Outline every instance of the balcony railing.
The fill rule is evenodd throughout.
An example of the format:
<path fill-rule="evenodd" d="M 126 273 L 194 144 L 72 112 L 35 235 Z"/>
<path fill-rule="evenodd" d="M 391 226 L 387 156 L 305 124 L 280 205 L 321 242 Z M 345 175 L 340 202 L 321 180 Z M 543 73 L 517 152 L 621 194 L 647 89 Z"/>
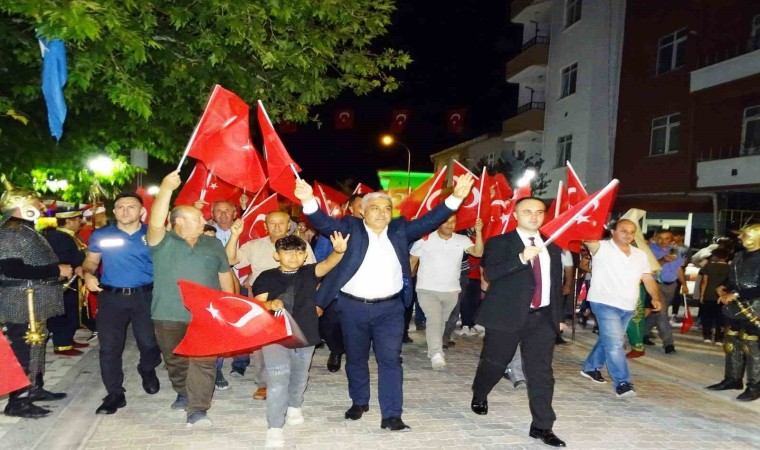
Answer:
<path fill-rule="evenodd" d="M 741 145 L 731 144 L 732 145 L 720 146 L 713 146 L 701 149 L 701 150 L 698 156 L 698 161 L 709 161 L 735 158 L 745 156 L 760 155 L 760 147 L 749 147 Z"/>
<path fill-rule="evenodd" d="M 760 33 L 757 36 L 745 42 L 736 42 L 735 45 L 718 50 L 707 52 L 699 57 L 696 69 L 700 69 L 712 65 L 749 53 L 756 50 L 760 50 Z"/>
<path fill-rule="evenodd" d="M 520 114 L 530 110 L 544 110 L 545 108 L 545 102 L 529 102 L 517 108 L 517 114 Z"/>
<path fill-rule="evenodd" d="M 550 43 L 550 37 L 546 36 L 536 36 L 531 39 L 525 42 L 522 46 L 522 51 L 524 51 L 534 45 L 541 44 L 549 45 Z"/>

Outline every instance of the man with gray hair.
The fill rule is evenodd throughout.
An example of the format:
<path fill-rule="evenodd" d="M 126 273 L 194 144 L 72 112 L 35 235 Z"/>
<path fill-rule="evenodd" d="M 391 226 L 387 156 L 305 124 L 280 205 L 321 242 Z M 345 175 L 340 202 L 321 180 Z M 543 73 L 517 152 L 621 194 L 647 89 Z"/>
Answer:
<path fill-rule="evenodd" d="M 369 409 L 370 383 L 368 360 L 370 348 L 374 349 L 378 367 L 378 393 L 382 417 L 381 428 L 393 431 L 403 431 L 411 429 L 401 419 L 403 399 L 402 390 L 403 377 L 400 356 L 404 324 L 404 311 L 412 299 L 411 272 L 409 257 L 409 245 L 436 228 L 457 210 L 473 185 L 473 177 L 468 174 L 458 178 L 453 194 L 446 201 L 418 219 L 407 221 L 403 218 L 392 219 L 392 201 L 386 193 L 368 193 L 362 200 L 363 219 L 349 216 L 337 219 L 328 216 L 319 208 L 310 185 L 303 180 L 296 181 L 295 196 L 302 202 L 304 214 L 320 233 L 327 236 L 337 231 L 351 238 L 343 259 L 323 280 L 316 296 L 317 307 L 323 310 L 337 298 L 347 360 L 345 365 L 352 405 L 345 413 L 345 419 L 358 420 Z"/>

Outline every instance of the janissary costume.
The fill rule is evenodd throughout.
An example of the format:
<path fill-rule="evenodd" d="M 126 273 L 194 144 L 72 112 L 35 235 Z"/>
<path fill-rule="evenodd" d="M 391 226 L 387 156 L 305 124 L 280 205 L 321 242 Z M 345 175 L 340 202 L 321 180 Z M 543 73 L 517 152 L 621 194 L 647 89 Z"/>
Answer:
<path fill-rule="evenodd" d="M 27 189 L 17 188 L 4 180 L 5 190 L 0 199 L 0 211 L 6 220 L 0 226 L 0 320 L 4 325 L 7 337 L 14 353 L 29 379 L 31 386 L 11 393 L 4 413 L 8 416 L 35 418 L 47 415 L 50 411 L 35 405 L 31 402 L 45 400 L 56 400 L 66 397 L 65 393 L 52 393 L 43 389 L 43 377 L 45 365 L 45 349 L 47 334 L 44 325 L 47 319 L 63 313 L 63 291 L 57 257 L 46 240 L 34 230 L 34 222 L 39 216 L 40 201 L 36 193 Z"/>
<path fill-rule="evenodd" d="M 744 227 L 739 232 L 745 250 L 736 254 L 730 266 L 729 280 L 724 286 L 727 291 L 733 294 L 726 303 L 721 299 L 724 304 L 723 311 L 728 326 L 724 338 L 725 366 L 724 379 L 719 383 L 707 387 L 707 389 L 716 390 L 742 389 L 744 375 L 746 371 L 747 381 L 746 389 L 736 399 L 742 401 L 752 401 L 760 398 L 760 348 L 759 343 L 760 325 L 760 223 Z"/>

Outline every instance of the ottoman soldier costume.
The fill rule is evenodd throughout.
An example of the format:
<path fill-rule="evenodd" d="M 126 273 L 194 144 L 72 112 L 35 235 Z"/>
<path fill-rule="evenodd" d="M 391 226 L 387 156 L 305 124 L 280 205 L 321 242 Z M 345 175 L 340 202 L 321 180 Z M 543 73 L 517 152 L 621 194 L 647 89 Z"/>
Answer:
<path fill-rule="evenodd" d="M 58 264 L 58 259 L 48 243 L 33 227 L 33 222 L 40 214 L 38 207 L 41 203 L 36 193 L 27 189 L 17 188 L 4 180 L 5 191 L 0 198 L 0 211 L 6 219 L 0 226 L 0 320 L 7 330 L 6 334 L 14 353 L 29 379 L 32 386 L 10 393 L 5 415 L 30 418 L 43 417 L 51 412 L 47 409 L 36 406 L 31 402 L 43 400 L 56 400 L 64 398 L 67 394 L 50 392 L 43 389 L 43 376 L 45 365 L 45 345 L 48 337 L 44 325 L 47 319 L 63 313 L 63 292 L 59 276 L 71 274 L 71 267 Z"/>
<path fill-rule="evenodd" d="M 736 398 L 741 401 L 752 401 L 760 398 L 760 349 L 758 339 L 760 332 L 760 253 L 760 223 L 742 228 L 739 235 L 746 250 L 736 254 L 731 264 L 729 279 L 724 286 L 726 292 L 720 297 L 720 302 L 724 304 L 723 312 L 727 319 L 727 328 L 724 339 L 724 350 L 726 354 L 724 379 L 719 383 L 706 387 L 711 390 L 723 390 L 734 389 L 739 390 L 743 388 L 743 376 L 746 370 L 747 380 L 746 390 Z"/>

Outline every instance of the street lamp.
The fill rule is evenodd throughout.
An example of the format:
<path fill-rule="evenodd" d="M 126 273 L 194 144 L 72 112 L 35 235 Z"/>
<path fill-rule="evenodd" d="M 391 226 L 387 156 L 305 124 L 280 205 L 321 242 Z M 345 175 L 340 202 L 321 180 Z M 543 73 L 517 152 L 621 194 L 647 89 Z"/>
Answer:
<path fill-rule="evenodd" d="M 405 144 L 401 142 L 396 140 L 391 134 L 386 134 L 381 137 L 380 141 L 382 145 L 386 147 L 390 147 L 395 144 L 402 146 L 408 153 L 407 170 L 407 195 L 411 194 L 411 152 L 409 148 Z"/>
<path fill-rule="evenodd" d="M 529 185 L 531 181 L 536 175 L 536 171 L 532 169 L 527 169 L 517 183 L 518 187 L 524 187 Z"/>
<path fill-rule="evenodd" d="M 155 196 L 159 192 L 159 188 L 158 186 L 152 185 L 147 188 L 147 193 L 150 195 Z"/>
<path fill-rule="evenodd" d="M 93 158 L 88 161 L 87 165 L 90 170 L 95 174 L 104 176 L 109 177 L 113 174 L 114 168 L 114 162 L 111 158 L 107 156 L 102 155 Z"/>

